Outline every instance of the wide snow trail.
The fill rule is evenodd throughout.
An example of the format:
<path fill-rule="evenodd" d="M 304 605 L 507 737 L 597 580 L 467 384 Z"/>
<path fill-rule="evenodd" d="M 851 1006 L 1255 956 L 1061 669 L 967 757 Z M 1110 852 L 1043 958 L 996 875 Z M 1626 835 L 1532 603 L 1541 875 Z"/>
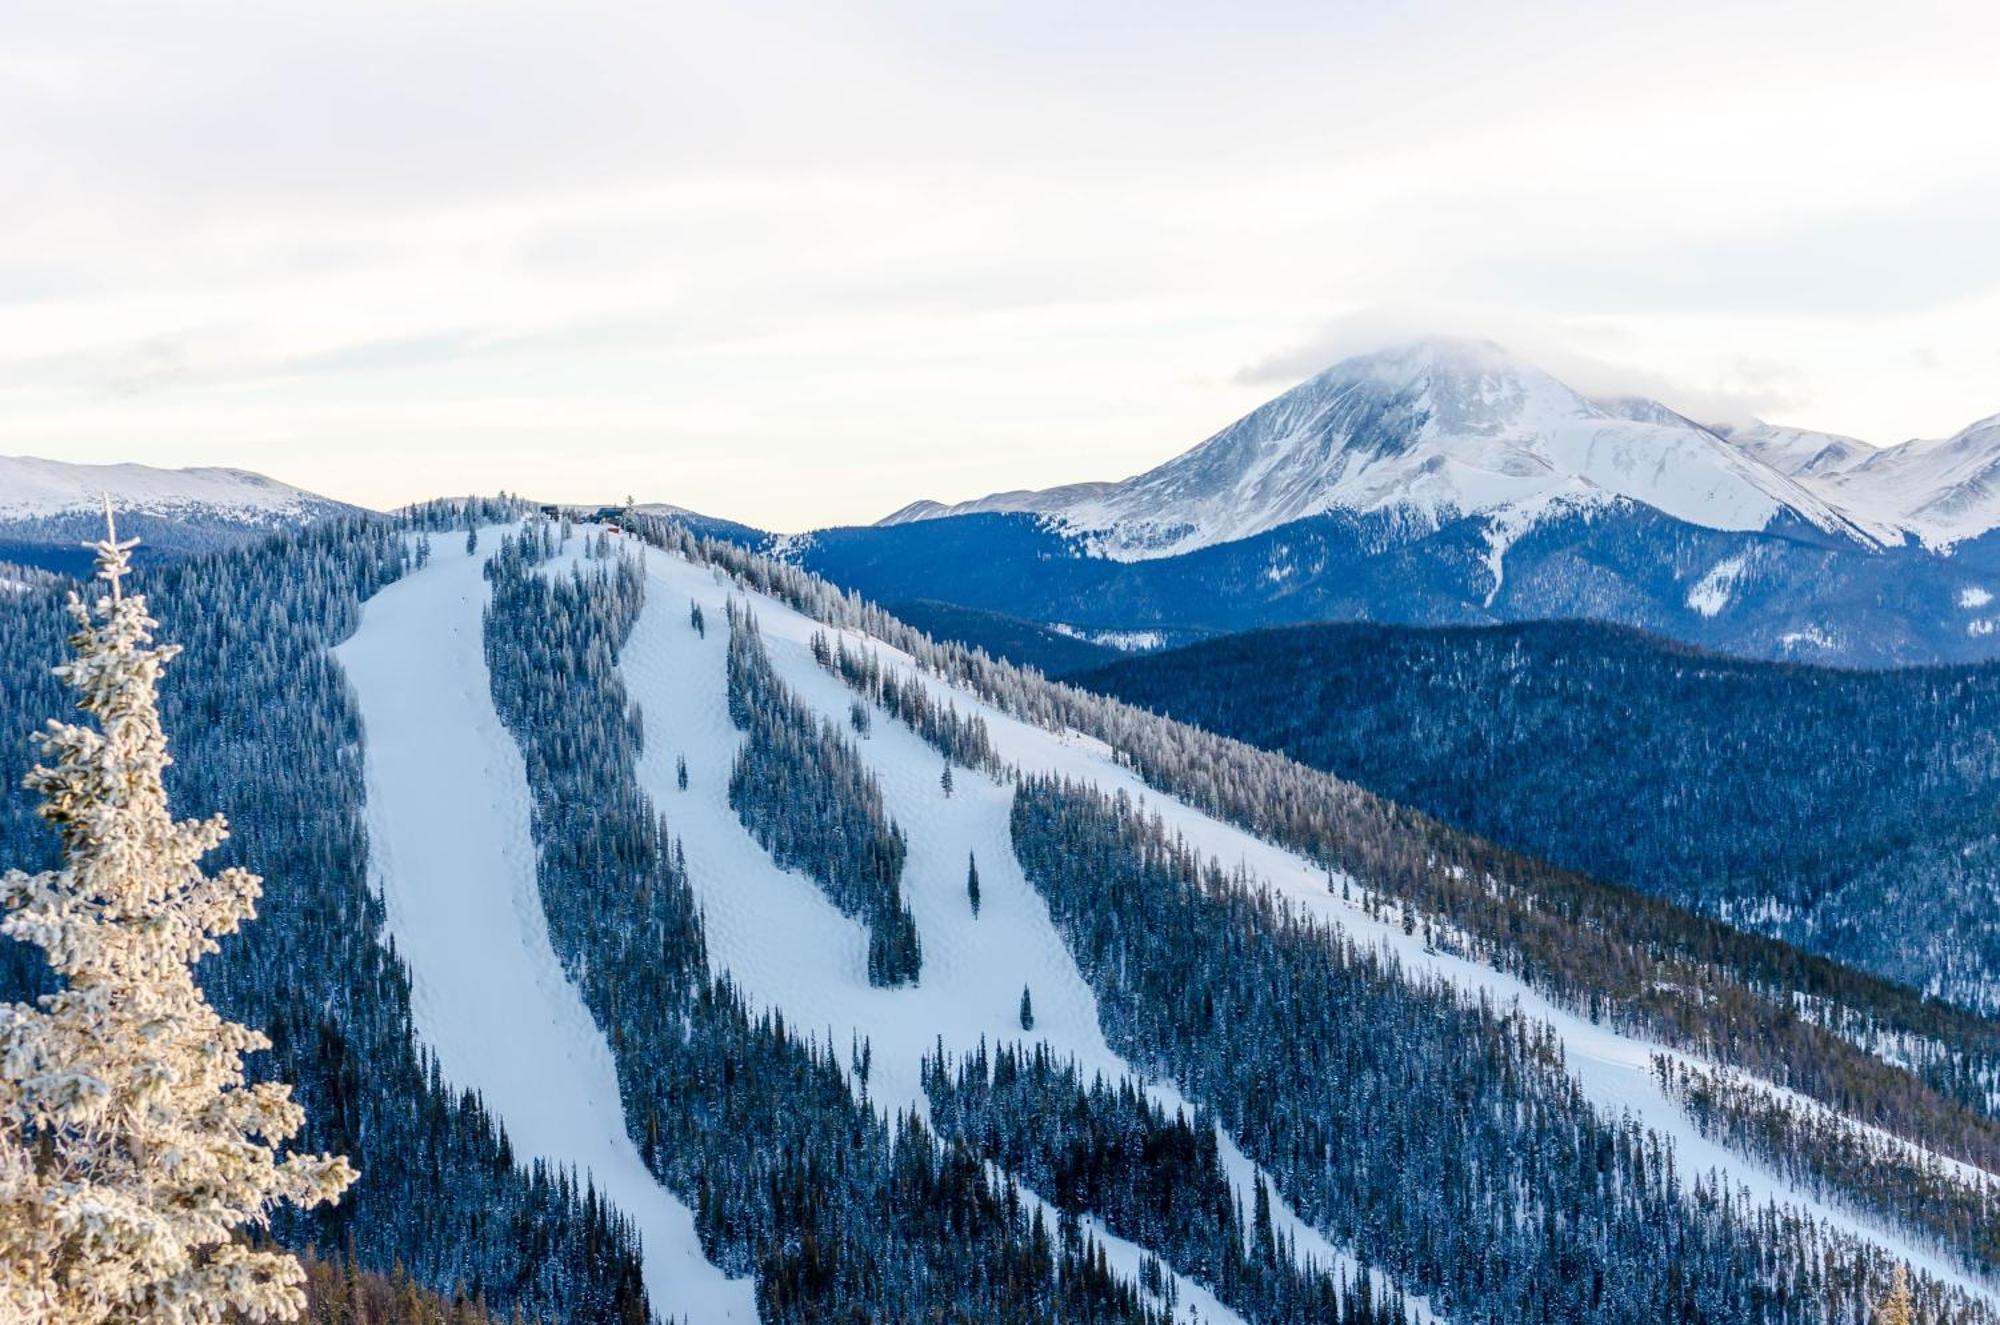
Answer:
<path fill-rule="evenodd" d="M 1127 1074 L 1099 1029 L 1095 995 L 1073 964 L 1044 904 L 1018 870 L 1008 825 L 1012 789 L 960 768 L 951 798 L 939 788 L 943 759 L 911 731 L 877 712 L 871 736 L 856 741 L 909 845 L 902 886 L 922 940 L 922 976 L 913 988 L 879 989 L 867 981 L 865 927 L 840 913 L 811 877 L 779 867 L 743 826 L 728 800 L 728 780 L 743 737 L 727 713 L 725 600 L 736 592 L 686 560 L 648 549 L 646 607 L 620 655 L 621 674 L 643 715 L 646 738 L 638 778 L 686 852 L 690 881 L 703 907 L 709 955 L 758 1006 L 780 1009 L 801 1034 L 832 1035 L 843 1056 L 856 1036 L 872 1043 L 869 1096 L 885 1108 L 928 1112 L 919 1063 L 940 1041 L 955 1055 L 988 1040 L 1044 1039 L 1059 1055 L 1076 1057 L 1084 1073 Z M 754 601 L 774 668 L 811 708 L 845 719 L 849 693 L 810 660 L 800 619 L 774 603 Z M 978 861 L 983 907 L 975 918 L 967 897 L 968 856 Z M 1024 986 L 1031 992 L 1036 1025 L 1024 1038 L 1017 1014 Z M 705 638 L 689 625 L 689 600 L 701 602 L 707 624 Z M 687 760 L 688 789 L 677 789 L 680 758 Z"/>
<path fill-rule="evenodd" d="M 641 1239 L 644 1278 L 654 1311 L 698 1322 L 756 1322 L 753 1282 L 728 1279 L 702 1252 L 690 1211 L 651 1177 L 627 1133 L 611 1049 L 553 953 L 539 892 L 525 766 L 492 701 L 481 616 L 490 593 L 481 570 L 503 531 L 489 528 L 480 537 L 482 552 L 468 557 L 458 536 L 434 537 L 431 561 L 364 603 L 359 629 L 334 652 L 355 688 L 365 733 L 364 762 L 371 876 L 385 899 L 389 931 L 412 973 L 414 1026 L 452 1085 L 477 1091 L 504 1125 L 518 1154 L 589 1174 L 600 1194 L 635 1223 Z"/>

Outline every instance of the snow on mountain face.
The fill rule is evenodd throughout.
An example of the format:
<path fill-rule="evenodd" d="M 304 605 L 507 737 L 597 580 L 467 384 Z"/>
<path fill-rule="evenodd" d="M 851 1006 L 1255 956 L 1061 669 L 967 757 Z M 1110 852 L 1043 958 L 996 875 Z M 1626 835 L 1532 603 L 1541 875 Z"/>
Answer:
<path fill-rule="evenodd" d="M 1876 454 L 1879 448 L 1850 437 L 1811 430 L 1777 426 L 1758 421 L 1743 427 L 1718 425 L 1711 429 L 1746 455 L 1780 473 L 1803 481 L 1843 470 Z"/>
<path fill-rule="evenodd" d="M 1613 417 L 1672 427 L 1704 427 L 1659 401 L 1640 396 L 1596 397 L 1591 403 Z"/>
<path fill-rule="evenodd" d="M 950 508 L 921 503 L 890 518 L 901 521 L 982 511 L 1026 511 L 1048 515 L 1104 555 L 1125 560 L 1170 556 L 1247 537 L 1326 510 L 1399 513 L 1426 530 L 1461 515 L 1578 508 L 1629 498 L 1693 524 L 1724 530 L 1758 530 L 1786 511 L 1824 530 L 1865 538 L 1840 512 L 1789 478 L 1758 463 L 1713 433 L 1661 407 L 1606 409 L 1487 343 L 1426 340 L 1341 363 L 1274 399 L 1181 456 L 1121 483 L 998 495 Z"/>
<path fill-rule="evenodd" d="M 1011 490 L 952 505 L 929 500 L 917 500 L 876 522 L 883 526 L 912 523 L 923 520 L 966 514 L 1019 512 L 1058 515 L 1075 503 L 1098 499 L 1115 491 L 1121 485 L 1109 482 L 1082 482 L 1041 490 Z"/>
<path fill-rule="evenodd" d="M 298 524 L 341 508 L 340 504 L 250 471 L 219 467 L 164 469 L 137 464 L 80 465 L 30 457 L 0 457 L 0 522 L 95 512 L 109 493 L 116 511 L 167 516 L 196 515 L 252 526 L 275 527 Z"/>
<path fill-rule="evenodd" d="M 1872 452 L 1860 460 L 1811 481 L 1827 498 L 1866 518 L 1908 529 L 1927 545 L 1942 549 L 2000 526 L 2000 414 L 1976 422 L 1952 437 L 1934 440 L 1915 440 Z"/>

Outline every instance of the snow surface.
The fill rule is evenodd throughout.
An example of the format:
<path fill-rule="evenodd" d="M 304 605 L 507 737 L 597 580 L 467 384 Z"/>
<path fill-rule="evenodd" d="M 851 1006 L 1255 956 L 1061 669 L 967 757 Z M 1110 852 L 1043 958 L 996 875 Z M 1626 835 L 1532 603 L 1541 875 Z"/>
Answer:
<path fill-rule="evenodd" d="M 452 1085 L 480 1092 L 522 1156 L 589 1173 L 599 1192 L 634 1222 L 641 1238 L 644 1277 L 655 1311 L 699 1322 L 755 1322 L 753 1281 L 728 1279 L 704 1257 L 690 1211 L 650 1176 L 627 1133 L 611 1051 L 551 948 L 537 882 L 528 785 L 521 753 L 494 709 L 484 652 L 481 614 L 490 594 L 481 572 L 501 533 L 487 528 L 473 557 L 456 537 L 433 538 L 431 562 L 367 600 L 356 633 L 334 652 L 356 691 L 365 732 L 364 761 L 371 876 L 385 899 L 389 932 L 412 974 L 414 1026 Z"/>
<path fill-rule="evenodd" d="M 1713 618 L 1727 606 L 1746 564 L 1747 554 L 1740 553 L 1715 563 L 1690 589 L 1686 597 L 1687 606 L 1705 618 Z"/>
<path fill-rule="evenodd" d="M 1876 453 L 1877 447 L 1850 437 L 1813 430 L 1773 425 L 1758 421 L 1744 427 L 1717 426 L 1712 430 L 1756 461 L 1788 476 L 1803 480 L 1835 473 Z"/>
<path fill-rule="evenodd" d="M 903 892 L 919 929 L 924 956 L 916 986 L 882 990 L 866 980 L 866 929 L 837 910 L 811 878 L 779 867 L 745 829 L 727 800 L 728 775 L 743 738 L 727 715 L 725 601 L 740 591 L 682 557 L 648 548 L 646 606 L 620 657 L 621 674 L 645 721 L 646 740 L 638 778 L 685 849 L 690 881 L 703 907 L 710 960 L 759 1008 L 776 1008 L 803 1033 L 824 1033 L 846 1061 L 856 1039 L 870 1042 L 873 1057 L 865 1094 L 880 1107 L 929 1115 L 919 1064 L 941 1042 L 955 1058 L 986 1043 L 1041 1041 L 1089 1076 L 1139 1077 L 1103 1038 L 1094 993 L 1075 965 L 1038 892 L 1027 882 L 1011 850 L 1011 786 L 960 768 L 950 797 L 940 789 L 941 755 L 879 707 L 857 749 L 881 782 L 885 805 L 908 839 Z M 773 666 L 804 703 L 829 720 L 844 722 L 854 694 L 811 658 L 810 639 L 818 625 L 774 600 L 754 596 L 754 607 Z M 1274 1224 L 1297 1238 L 1297 1255 L 1352 1273 L 1357 1262 L 1298 1217 L 1272 1187 Z M 1221 1152 L 1245 1209 L 1250 1208 L 1257 1168 L 1225 1134 Z M 978 861 L 983 906 L 975 918 L 965 894 L 968 852 Z M 1152 1081 L 1148 1091 L 1164 1108 L 1193 1110 L 1169 1082 Z M 1023 1033 L 1017 1011 L 1024 983 L 1031 991 L 1036 1027 Z M 689 624 L 689 600 L 699 603 L 711 627 L 703 639 Z M 678 759 L 687 759 L 689 789 L 678 789 Z M 1416 1319 L 1429 1318 L 1418 1299 Z"/>
<path fill-rule="evenodd" d="M 1871 538 L 1823 498 L 1709 430 L 1659 406 L 1641 411 L 1622 401 L 1608 409 L 1487 343 L 1429 339 L 1342 362 L 1267 403 L 1184 454 L 1124 482 L 1000 494 L 953 506 L 919 502 L 888 517 L 887 524 L 983 511 L 1040 513 L 1102 555 L 1126 561 L 1168 556 L 1243 538 L 1325 511 L 1397 512 L 1413 529 L 1428 530 L 1462 515 L 1528 512 L 1510 538 L 1555 511 L 1627 498 L 1693 524 L 1721 530 L 1760 530 L 1785 510 L 1822 529 L 1865 541 Z"/>
<path fill-rule="evenodd" d="M 819 625 L 774 600 L 721 583 L 719 573 L 649 549 L 649 604 L 625 656 L 627 682 L 644 700 L 650 745 L 645 779 L 677 832 L 685 835 L 696 886 L 707 889 L 712 956 L 737 974 L 751 998 L 832 1026 L 843 1043 L 851 1028 L 874 1038 L 876 1096 L 922 1105 L 915 1061 L 941 1033 L 949 1045 L 1020 1037 L 1013 1013 L 1023 978 L 1034 987 L 1038 1038 L 1109 1074 L 1117 1064 L 1096 1026 L 1093 1002 L 1011 853 L 1005 822 L 1009 788 L 973 775 L 960 776 L 951 801 L 937 791 L 939 756 L 907 730 L 878 712 L 872 738 L 857 745 L 883 781 L 888 806 L 912 840 L 906 886 L 922 933 L 926 968 L 916 991 L 879 991 L 866 986 L 861 930 L 827 905 L 809 879 L 775 870 L 726 810 L 726 776 L 736 743 L 722 704 L 722 639 L 698 640 L 686 626 L 686 598 L 701 600 L 711 621 L 732 592 L 752 603 L 775 666 L 814 708 L 835 718 L 845 713 L 851 692 L 811 660 L 808 641 Z M 1628 1114 L 1672 1144 L 1682 1176 L 1717 1173 L 1758 1201 L 1777 1200 L 1885 1249 L 1915 1267 L 1996 1302 L 2000 1293 L 1924 1239 L 1871 1215 L 1817 1197 L 1760 1162 L 1704 1137 L 1660 1087 L 1651 1068 L 1655 1054 L 1696 1064 L 1702 1060 L 1577 1016 L 1511 975 L 1427 946 L 1395 922 L 1367 917 L 1365 885 L 1349 879 L 1354 899 L 1344 902 L 1319 865 L 1149 788 L 1096 739 L 1027 724 L 917 669 L 912 659 L 870 638 L 849 634 L 889 666 L 986 721 L 997 753 L 1027 773 L 1052 773 L 1127 792 L 1203 853 L 1266 881 L 1298 908 L 1396 956 L 1406 972 L 1442 976 L 1469 998 L 1482 993 L 1548 1023 L 1562 1040 L 1569 1069 L 1603 1117 Z M 986 908 L 975 922 L 964 904 L 964 844 L 977 848 Z M 664 790 L 674 755 L 685 752 L 700 778 L 686 795 Z"/>
<path fill-rule="evenodd" d="M 1244 1319 L 1197 1282 L 1174 1270 L 1162 1259 L 1161 1264 L 1172 1276 L 1175 1285 L 1177 1302 L 1172 1318 L 1192 1324 L 1209 1321 L 1215 1325 L 1247 1325 Z M 1113 1233 L 1095 1216 L 1084 1216 L 1078 1223 L 1105 1248 L 1107 1261 L 1113 1273 L 1136 1286 L 1141 1285 L 1140 1268 L 1148 1250 Z M 1053 1229 L 1060 1212 L 1056 1206 L 1017 1182 L 1016 1186 L 1024 1206 L 1030 1210 L 1040 1209 L 1047 1224 Z M 996 1166 L 988 1165 L 989 1176 L 997 1187 L 1008 1176 Z M 1148 1294 L 1155 1306 L 1165 1309 L 1163 1296 Z"/>
<path fill-rule="evenodd" d="M 30 457 L 0 457 L 0 519 L 20 519 L 99 510 L 108 492 L 117 511 L 162 514 L 196 511 L 226 515 L 248 523 L 282 524 L 298 521 L 338 504 L 256 473 L 234 468 L 163 469 L 138 464 L 80 465 Z"/>
<path fill-rule="evenodd" d="M 1859 462 L 1809 481 L 1818 492 L 1867 518 L 1911 531 L 1926 545 L 1943 550 L 2000 526 L 2000 414 L 1978 421 L 1950 438 L 1910 441 L 1874 452 Z"/>

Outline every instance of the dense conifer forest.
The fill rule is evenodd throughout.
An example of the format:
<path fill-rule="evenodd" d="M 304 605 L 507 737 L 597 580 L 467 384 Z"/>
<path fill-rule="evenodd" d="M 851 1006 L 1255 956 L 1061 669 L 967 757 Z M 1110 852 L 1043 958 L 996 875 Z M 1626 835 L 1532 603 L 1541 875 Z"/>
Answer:
<path fill-rule="evenodd" d="M 358 724 L 345 681 L 326 651 L 352 631 L 361 601 L 424 555 L 391 521 L 336 521 L 300 533 L 154 568 L 136 578 L 161 623 L 159 638 L 185 646 L 163 687 L 163 716 L 176 761 L 167 778 L 175 806 L 226 812 L 232 834 L 214 858 L 251 867 L 266 878 L 259 918 L 200 968 L 202 987 L 223 1014 L 266 1030 L 274 1049 L 249 1061 L 252 1072 L 293 1083 L 308 1120 L 300 1146 L 349 1155 L 362 1177 L 336 1206 L 278 1218 L 273 1231 L 286 1245 L 352 1250 L 361 1267 L 385 1273 L 400 1263 L 414 1280 L 445 1292 L 458 1285 L 499 1311 L 602 1325 L 638 1325 L 647 1310 L 633 1246 L 620 1218 L 570 1175 L 517 1165 L 506 1136 L 475 1097 L 450 1090 L 412 1038 L 409 973 L 384 940 L 382 903 L 368 885 Z M 51 861 L 56 843 L 17 788 L 33 754 L 27 734 L 68 709 L 50 668 L 69 629 L 58 594 L 39 594 L 0 615 L 0 810 L 0 864 L 37 869 Z M 45 987 L 38 953 L 0 940 L 0 998 L 21 998 Z M 466 510 L 435 506 L 411 517 L 416 528 L 464 528 Z M 495 519 L 505 509 L 493 505 L 469 513 Z"/>
<path fill-rule="evenodd" d="M 1312 625 L 1238 635 L 1112 664 L 1071 678 L 1088 688 L 1284 754 L 1552 864 L 1627 884 L 1991 1012 L 2000 986 L 2000 929 L 1992 921 L 2000 856 L 2000 665 L 1856 671 L 1729 659 L 1616 627 L 1578 621 L 1509 626 L 1423 629 L 1355 624 Z M 1883 925 L 1880 917 L 1894 911 L 1924 916 L 1923 925 Z"/>
<path fill-rule="evenodd" d="M 1247 1319 L 1272 1325 L 1398 1325 L 1408 1318 L 1405 1304 L 1391 1291 L 1377 1289 L 1373 1276 L 1340 1274 L 1334 1266 L 1301 1268 L 1296 1248 L 1274 1228 L 1269 1187 L 1259 1181 L 1251 1211 L 1242 1210 L 1220 1158 L 1214 1118 L 1206 1110 L 1168 1112 L 1130 1080 L 1082 1082 L 1073 1063 L 1055 1061 L 1043 1043 L 1031 1049 L 1009 1045 L 980 1050 L 955 1064 L 940 1056 L 925 1061 L 925 1083 L 939 1130 L 959 1138 L 1068 1213 L 1098 1217 L 1110 1230 L 1164 1256 L 1173 1268 L 1196 1279 Z"/>
<path fill-rule="evenodd" d="M 1018 788 L 1013 819 L 1015 848 L 1097 996 L 1114 1047 L 1212 1106 L 1247 1152 L 1275 1174 L 1302 1215 L 1394 1273 L 1409 1291 L 1430 1294 L 1447 1317 L 1497 1320 L 1808 1322 L 1859 1317 L 1887 1290 L 1891 1265 L 1872 1249 L 1774 1206 L 1758 1206 L 1699 1173 L 1678 1173 L 1658 1134 L 1594 1113 L 1565 1069 L 1552 1031 L 1517 1013 L 1398 969 L 1392 960 L 1298 916 L 1171 838 L 1123 797 L 1036 777 Z"/>
<path fill-rule="evenodd" d="M 825 632 L 816 632 L 811 645 L 815 660 L 848 683 L 858 694 L 880 706 L 941 752 L 947 761 L 986 771 L 1000 771 L 1002 762 L 992 748 L 989 732 L 982 717 L 961 714 L 954 703 L 937 703 L 920 680 L 907 676 L 899 677 L 882 666 L 878 653 L 871 649 L 851 648 L 846 638 L 830 643 Z"/>
<path fill-rule="evenodd" d="M 1806 1190 L 1861 1205 L 1933 1233 L 1971 1269 L 2000 1265 L 2000 1179 L 1917 1150 L 1896 1138 L 1856 1127 L 1820 1105 L 1785 1095 L 1735 1073 L 1655 1056 L 1655 1072 L 1667 1094 L 1678 1100 L 1701 1133 L 1759 1158 Z"/>
<path fill-rule="evenodd" d="M 492 1311 L 478 1296 L 468 1294 L 461 1285 L 447 1293 L 428 1288 L 414 1279 L 398 1264 L 387 1273 L 364 1270 L 351 1258 L 343 1261 L 322 1259 L 309 1247 L 300 1257 L 306 1272 L 306 1309 L 299 1325 L 531 1325 L 518 1312 L 510 1316 Z"/>

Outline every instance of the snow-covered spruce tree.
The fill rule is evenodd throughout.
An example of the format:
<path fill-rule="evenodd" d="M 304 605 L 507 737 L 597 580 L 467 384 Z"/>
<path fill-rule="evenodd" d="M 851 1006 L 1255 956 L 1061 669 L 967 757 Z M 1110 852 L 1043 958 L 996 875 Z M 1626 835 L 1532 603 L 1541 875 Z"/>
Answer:
<path fill-rule="evenodd" d="M 1874 1318 L 1875 1325 L 1914 1325 L 1914 1315 L 1907 1268 L 1900 1263 L 1894 1267 L 1891 1294 L 1877 1307 Z"/>
<path fill-rule="evenodd" d="M 40 739 L 45 759 L 25 783 L 45 798 L 40 813 L 59 833 L 63 861 L 52 871 L 0 875 L 0 933 L 42 949 L 61 987 L 32 1004 L 0 1004 L 0 1320 L 57 1325 L 208 1325 L 233 1313 L 251 1321 L 294 1320 L 304 1308 L 303 1271 L 291 1254 L 248 1246 L 236 1236 L 282 1201 L 307 1206 L 334 1200 L 356 1176 L 344 1158 L 278 1153 L 304 1122 L 287 1085 L 244 1083 L 242 1054 L 270 1047 L 264 1035 L 220 1018 L 193 980 L 193 965 L 253 914 L 262 881 L 239 867 L 204 876 L 196 862 L 226 836 L 222 819 L 176 822 L 169 815 L 162 775 L 170 761 L 157 709 L 156 682 L 177 646 L 154 646 L 144 599 L 121 592 L 130 548 L 109 528 L 98 552 L 98 575 L 109 587 L 91 604 L 71 595 L 74 658 L 56 669 L 94 726 L 51 721 Z"/>

